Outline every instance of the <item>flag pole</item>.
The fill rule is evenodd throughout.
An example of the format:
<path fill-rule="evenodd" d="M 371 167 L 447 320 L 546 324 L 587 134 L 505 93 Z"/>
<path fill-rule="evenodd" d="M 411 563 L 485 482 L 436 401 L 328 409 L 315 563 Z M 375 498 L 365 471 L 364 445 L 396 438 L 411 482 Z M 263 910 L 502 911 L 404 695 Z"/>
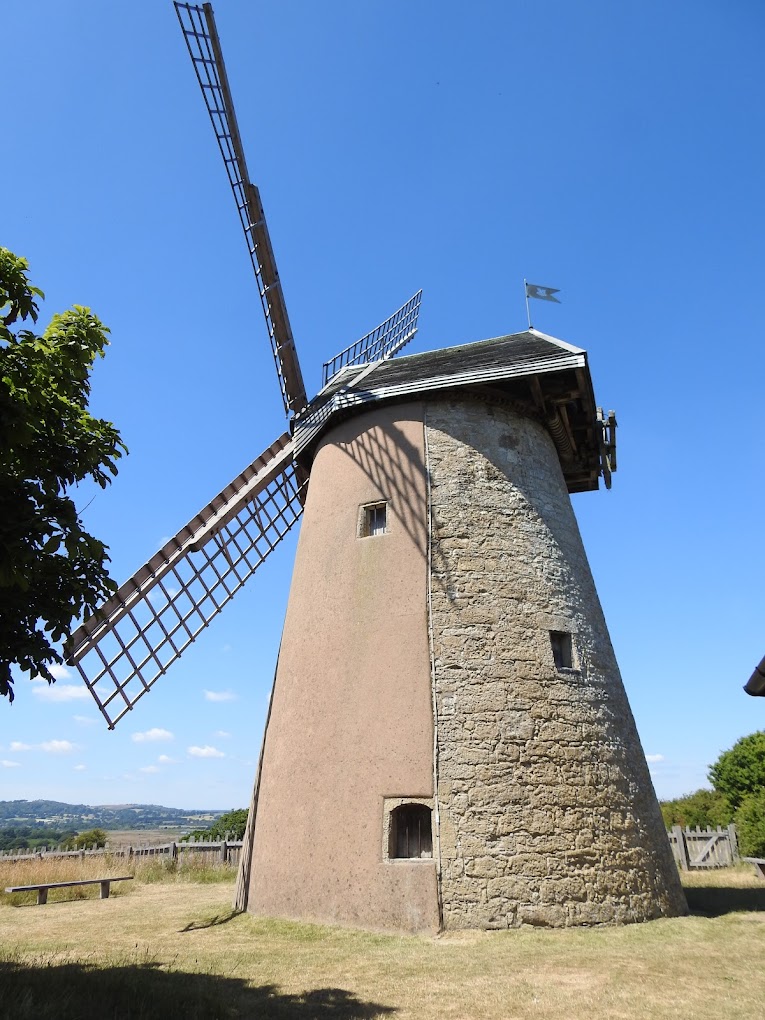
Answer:
<path fill-rule="evenodd" d="M 528 328 L 531 329 L 532 328 L 531 324 L 527 283 L 526 279 L 524 277 L 524 290 L 526 307 L 528 324 Z"/>

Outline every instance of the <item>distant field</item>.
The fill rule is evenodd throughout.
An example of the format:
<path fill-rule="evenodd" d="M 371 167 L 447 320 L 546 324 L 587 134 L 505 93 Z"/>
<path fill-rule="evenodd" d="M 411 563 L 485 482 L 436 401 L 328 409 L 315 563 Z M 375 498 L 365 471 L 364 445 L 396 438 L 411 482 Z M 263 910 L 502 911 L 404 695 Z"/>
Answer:
<path fill-rule="evenodd" d="M 178 828 L 174 829 L 137 829 L 107 830 L 107 846 L 116 847 L 126 845 L 130 846 L 157 845 L 181 840 L 188 830 Z"/>
<path fill-rule="evenodd" d="M 125 892 L 110 899 L 51 903 L 45 907 L 0 905 L 0 1017 L 16 1020 L 63 1020 L 93 1016 L 92 1003 L 98 1003 L 98 1016 L 134 1020 L 149 1018 L 257 1018 L 261 1020 L 370 1020 L 387 1017 L 403 1020 L 662 1020 L 678 1018 L 762 1017 L 765 989 L 762 948 L 765 943 L 765 884 L 747 867 L 690 876 L 687 885 L 693 916 L 618 928 L 455 933 L 439 937 L 398 937 L 232 915 L 232 884 L 125 883 Z"/>

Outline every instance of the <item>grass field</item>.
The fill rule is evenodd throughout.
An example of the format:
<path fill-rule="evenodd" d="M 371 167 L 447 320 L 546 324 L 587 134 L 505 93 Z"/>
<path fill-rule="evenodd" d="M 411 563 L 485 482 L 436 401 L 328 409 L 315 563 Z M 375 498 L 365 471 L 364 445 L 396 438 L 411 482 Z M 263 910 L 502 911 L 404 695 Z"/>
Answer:
<path fill-rule="evenodd" d="M 389 1017 L 399 1020 L 561 1020 L 634 1020 L 638 1018 L 719 1020 L 719 1016 L 757 1018 L 765 1015 L 765 968 L 761 965 L 765 938 L 765 884 L 747 867 L 690 875 L 686 882 L 692 916 L 618 928 L 455 933 L 438 937 L 400 937 L 265 920 L 231 913 L 232 881 L 200 883 L 188 874 L 139 877 L 111 898 L 50 902 L 45 906 L 19 905 L 10 897 L 0 907 L 0 1017 L 21 1020 L 235 1018 L 273 1020 L 367 1020 Z M 5 868 L 0 875 L 2 886 L 12 883 Z"/>
<path fill-rule="evenodd" d="M 132 846 L 148 846 L 164 844 L 183 839 L 183 833 L 181 829 L 158 829 L 134 830 L 107 830 L 107 846 L 111 847 Z"/>

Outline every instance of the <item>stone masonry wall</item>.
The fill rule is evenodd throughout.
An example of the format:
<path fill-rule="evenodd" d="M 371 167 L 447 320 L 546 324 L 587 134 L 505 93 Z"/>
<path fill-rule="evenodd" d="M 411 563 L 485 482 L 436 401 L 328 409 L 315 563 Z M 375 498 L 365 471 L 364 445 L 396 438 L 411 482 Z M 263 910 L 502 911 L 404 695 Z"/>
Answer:
<path fill-rule="evenodd" d="M 445 928 L 619 923 L 687 912 L 682 890 L 553 443 L 542 426 L 505 408 L 478 402 L 441 401 L 427 404 L 426 429 L 432 522 L 430 585 L 437 734 L 437 795 L 440 817 L 441 893 Z M 555 668 L 549 631 L 571 632 L 574 660 L 572 669 Z"/>

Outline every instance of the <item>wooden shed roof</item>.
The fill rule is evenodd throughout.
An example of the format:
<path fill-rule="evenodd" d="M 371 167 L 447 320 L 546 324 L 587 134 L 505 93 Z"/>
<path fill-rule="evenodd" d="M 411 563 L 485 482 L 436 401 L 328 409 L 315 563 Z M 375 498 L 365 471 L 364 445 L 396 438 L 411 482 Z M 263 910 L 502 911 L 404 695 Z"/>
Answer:
<path fill-rule="evenodd" d="M 602 435 L 585 351 L 533 329 L 483 341 L 342 369 L 311 402 L 295 424 L 294 435 L 298 460 L 308 469 L 320 437 L 343 418 L 369 409 L 370 404 L 408 401 L 417 397 L 454 395 L 458 392 L 502 403 L 523 414 L 538 420 L 551 432 L 570 492 L 597 489 L 601 471 Z"/>

